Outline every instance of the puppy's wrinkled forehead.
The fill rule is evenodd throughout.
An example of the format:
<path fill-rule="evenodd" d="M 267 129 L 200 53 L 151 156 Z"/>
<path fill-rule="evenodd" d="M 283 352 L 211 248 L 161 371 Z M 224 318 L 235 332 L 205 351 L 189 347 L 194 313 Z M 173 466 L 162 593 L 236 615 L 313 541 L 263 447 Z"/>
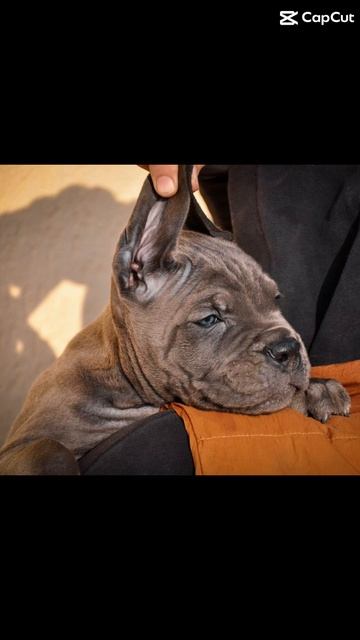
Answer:
<path fill-rule="evenodd" d="M 260 295 L 262 297 L 267 294 L 274 296 L 277 292 L 277 285 L 261 268 L 257 262 L 233 243 L 220 238 L 213 238 L 189 231 L 183 231 L 179 237 L 178 250 L 192 262 L 192 275 L 199 273 L 199 280 L 206 273 L 207 285 L 211 276 L 211 284 L 226 288 L 230 287 L 238 291 L 248 292 L 252 298 Z"/>

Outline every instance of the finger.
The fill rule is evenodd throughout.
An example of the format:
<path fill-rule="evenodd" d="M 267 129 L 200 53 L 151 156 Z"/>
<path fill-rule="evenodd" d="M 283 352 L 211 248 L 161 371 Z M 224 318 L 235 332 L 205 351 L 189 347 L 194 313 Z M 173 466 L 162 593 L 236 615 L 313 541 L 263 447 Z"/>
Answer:
<path fill-rule="evenodd" d="M 192 187 L 193 191 L 197 191 L 199 188 L 198 175 L 200 171 L 205 165 L 194 165 L 192 175 Z"/>
<path fill-rule="evenodd" d="M 150 171 L 152 176 L 154 185 L 159 194 L 165 196 L 168 191 L 167 187 L 171 189 L 169 196 L 175 193 L 173 184 L 170 182 L 166 184 L 167 179 L 170 177 L 172 181 L 174 174 L 173 168 L 178 166 L 176 165 L 137 165 L 144 169 Z M 192 187 L 193 191 L 199 190 L 198 175 L 201 170 L 205 165 L 203 164 L 198 164 L 193 166 L 192 181 Z M 159 184 L 157 184 L 156 180 L 160 180 Z M 171 175 L 169 177 L 169 167 Z M 164 176 L 160 175 L 160 173 L 164 173 Z M 176 179 L 177 177 L 177 170 L 176 172 Z"/>
<path fill-rule="evenodd" d="M 178 165 L 149 165 L 149 169 L 155 188 L 159 195 L 165 197 L 169 197 L 173 195 L 177 192 L 178 186 Z"/>

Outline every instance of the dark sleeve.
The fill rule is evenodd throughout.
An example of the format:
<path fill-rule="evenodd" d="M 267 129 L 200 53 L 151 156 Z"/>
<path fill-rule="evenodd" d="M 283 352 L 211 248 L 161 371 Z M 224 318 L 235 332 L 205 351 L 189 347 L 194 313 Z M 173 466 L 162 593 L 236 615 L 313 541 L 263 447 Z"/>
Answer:
<path fill-rule="evenodd" d="M 79 460 L 81 475 L 194 475 L 194 466 L 187 434 L 182 420 L 172 411 L 165 411 L 134 423 L 114 434 L 100 443 Z"/>

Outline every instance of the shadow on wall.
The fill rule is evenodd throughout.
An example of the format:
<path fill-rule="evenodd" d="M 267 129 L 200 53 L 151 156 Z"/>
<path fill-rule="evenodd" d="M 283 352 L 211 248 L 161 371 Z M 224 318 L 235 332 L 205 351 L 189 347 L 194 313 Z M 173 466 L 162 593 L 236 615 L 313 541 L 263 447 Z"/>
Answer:
<path fill-rule="evenodd" d="M 73 186 L 62 191 L 55 197 L 48 197 L 35 200 L 29 207 L 0 216 L 0 247 L 1 265 L 0 302 L 1 307 L 0 348 L 2 365 L 0 375 L 0 444 L 2 443 L 14 419 L 20 410 L 28 389 L 38 374 L 51 364 L 63 349 L 74 333 L 97 317 L 109 301 L 111 269 L 112 258 L 118 238 L 132 211 L 133 203 L 124 205 L 116 201 L 109 191 L 99 188 L 91 189 L 79 186 Z"/>

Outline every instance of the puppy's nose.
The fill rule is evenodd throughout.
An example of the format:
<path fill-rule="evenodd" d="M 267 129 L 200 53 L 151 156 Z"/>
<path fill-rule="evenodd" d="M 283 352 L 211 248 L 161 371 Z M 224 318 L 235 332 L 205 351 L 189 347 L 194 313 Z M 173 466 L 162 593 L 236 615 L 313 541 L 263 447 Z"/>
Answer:
<path fill-rule="evenodd" d="M 289 338 L 278 342 L 272 343 L 265 348 L 265 354 L 276 362 L 286 366 L 292 358 L 299 355 L 300 345 L 298 341 L 293 338 Z"/>

